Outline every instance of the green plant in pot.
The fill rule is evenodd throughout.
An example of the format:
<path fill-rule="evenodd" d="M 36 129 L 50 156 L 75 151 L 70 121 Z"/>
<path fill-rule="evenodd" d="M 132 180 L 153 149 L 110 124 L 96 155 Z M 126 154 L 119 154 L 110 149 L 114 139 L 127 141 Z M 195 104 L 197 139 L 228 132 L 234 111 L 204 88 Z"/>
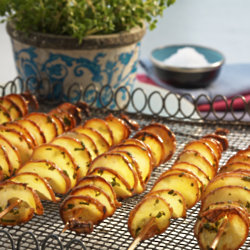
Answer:
<path fill-rule="evenodd" d="M 48 98 L 55 99 L 62 97 L 71 101 L 77 100 L 82 93 L 83 87 L 91 83 L 98 89 L 103 91 L 122 90 L 124 85 L 129 91 L 133 86 L 139 54 L 140 42 L 148 26 L 152 30 L 156 25 L 157 17 L 162 15 L 164 9 L 175 2 L 175 0 L 0 0 L 0 16 L 6 17 L 3 21 L 7 21 L 7 30 L 11 38 L 17 70 L 19 75 L 24 79 L 37 79 L 42 80 L 39 85 L 32 86 L 34 81 L 29 80 L 30 88 L 41 92 L 48 90 Z M 103 98 L 101 103 L 105 104 L 110 100 Z M 89 89 L 87 96 L 91 101 L 91 93 Z"/>

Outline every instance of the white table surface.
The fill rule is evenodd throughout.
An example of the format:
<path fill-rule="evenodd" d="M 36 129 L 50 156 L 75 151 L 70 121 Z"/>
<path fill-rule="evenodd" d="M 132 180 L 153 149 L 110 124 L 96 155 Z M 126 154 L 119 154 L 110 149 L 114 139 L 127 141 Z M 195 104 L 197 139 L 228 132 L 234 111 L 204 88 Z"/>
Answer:
<path fill-rule="evenodd" d="M 163 17 L 159 20 L 157 28 L 153 31 L 148 31 L 142 41 L 141 53 L 141 57 L 148 57 L 152 49 L 156 47 L 171 44 L 191 43 L 198 44 L 215 48 L 221 51 L 226 56 L 226 63 L 239 62 L 250 62 L 250 17 L 249 13 L 250 7 L 250 0 L 244 0 L 237 1 L 233 0 L 176 0 L 176 3 L 166 10 Z M 5 24 L 0 24 L 0 84 L 4 84 L 9 80 L 13 79 L 16 75 L 10 40 L 5 29 Z M 137 72 L 143 72 L 140 67 Z"/>

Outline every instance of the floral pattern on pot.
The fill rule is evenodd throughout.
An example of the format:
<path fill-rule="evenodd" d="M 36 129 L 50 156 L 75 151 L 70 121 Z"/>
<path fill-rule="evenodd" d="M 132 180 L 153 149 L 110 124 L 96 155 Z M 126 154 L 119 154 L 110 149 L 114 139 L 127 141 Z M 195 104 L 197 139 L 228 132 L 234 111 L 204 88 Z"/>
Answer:
<path fill-rule="evenodd" d="M 16 67 L 19 75 L 25 80 L 32 76 L 38 79 L 47 79 L 51 86 L 47 99 L 57 99 L 63 96 L 63 101 L 75 101 L 79 100 L 82 94 L 82 90 L 91 83 L 100 91 L 109 93 L 111 89 L 106 89 L 105 86 L 111 87 L 113 92 L 120 88 L 121 95 L 119 94 L 120 102 L 125 102 L 126 96 L 126 91 L 120 86 L 123 86 L 130 91 L 132 91 L 136 73 L 140 47 L 140 42 L 122 47 L 99 49 L 77 50 L 66 50 L 39 48 L 27 45 L 13 39 L 12 42 L 14 52 Z M 115 103 L 110 103 L 110 96 L 101 94 L 101 99 L 96 103 L 100 107 L 109 104 L 109 108 L 114 108 Z M 90 89 L 84 96 L 86 102 L 91 102 L 93 98 Z M 74 90 L 73 96 L 69 92 L 73 90 L 70 87 L 75 83 L 80 87 Z M 40 90 L 48 88 L 42 84 L 39 85 Z M 28 86 L 31 91 L 33 86 Z"/>

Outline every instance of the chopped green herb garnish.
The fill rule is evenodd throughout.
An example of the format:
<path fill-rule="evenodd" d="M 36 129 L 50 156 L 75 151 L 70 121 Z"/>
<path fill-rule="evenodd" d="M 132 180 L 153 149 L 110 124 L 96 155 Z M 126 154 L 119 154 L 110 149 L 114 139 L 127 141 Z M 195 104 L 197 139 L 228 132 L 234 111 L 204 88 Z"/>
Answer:
<path fill-rule="evenodd" d="M 250 176 L 246 176 L 242 177 L 242 180 L 245 181 L 250 182 Z"/>
<path fill-rule="evenodd" d="M 103 170 L 99 169 L 101 170 L 98 170 L 98 174 L 101 176 L 103 174 Z"/>
<path fill-rule="evenodd" d="M 156 214 L 156 218 L 161 218 L 159 217 L 165 216 L 165 212 L 163 211 L 159 211 L 157 215 Z"/>
<path fill-rule="evenodd" d="M 63 121 L 66 126 L 71 126 L 71 121 L 66 117 L 65 118 L 64 116 Z"/>
<path fill-rule="evenodd" d="M 139 233 L 141 229 L 141 227 L 137 227 L 135 232 L 135 236 L 137 236 Z"/>
<path fill-rule="evenodd" d="M 113 187 L 116 186 L 120 186 L 120 182 L 119 184 L 116 180 L 116 177 L 113 177 L 112 180 L 111 184 Z"/>
<path fill-rule="evenodd" d="M 63 173 L 67 176 L 69 176 L 66 170 L 63 170 Z"/>
<path fill-rule="evenodd" d="M 90 203 L 86 202 L 81 201 L 80 203 L 79 201 L 79 204 L 84 205 L 90 205 L 88 204 Z"/>
<path fill-rule="evenodd" d="M 159 203 L 159 199 L 156 199 L 154 205 L 154 206 Z"/>
<path fill-rule="evenodd" d="M 53 122 L 51 117 L 49 116 L 47 116 L 47 123 L 52 123 Z"/>
<path fill-rule="evenodd" d="M 101 192 L 99 191 L 95 191 L 95 195 L 96 197 L 101 195 Z"/>
<path fill-rule="evenodd" d="M 84 148 L 74 148 L 74 151 L 84 151 L 86 149 Z"/>
<path fill-rule="evenodd" d="M 250 206 L 250 202 L 247 201 L 246 205 L 246 209 L 247 207 L 249 210 Z"/>
<path fill-rule="evenodd" d="M 169 191 L 168 194 L 172 195 L 174 192 L 174 190 L 173 189 Z"/>

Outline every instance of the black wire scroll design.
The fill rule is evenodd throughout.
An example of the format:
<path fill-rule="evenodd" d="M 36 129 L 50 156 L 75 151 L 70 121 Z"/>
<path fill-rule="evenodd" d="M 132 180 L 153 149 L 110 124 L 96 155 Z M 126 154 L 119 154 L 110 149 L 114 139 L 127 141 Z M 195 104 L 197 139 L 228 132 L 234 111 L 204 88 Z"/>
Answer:
<path fill-rule="evenodd" d="M 72 249 L 73 246 L 78 249 L 86 250 L 86 247 L 83 242 L 77 239 L 74 239 L 70 240 L 64 247 L 62 242 L 58 236 L 54 234 L 49 234 L 41 243 L 41 247 L 39 247 L 39 243 L 36 237 L 33 233 L 28 231 L 23 233 L 18 237 L 16 249 L 15 246 L 14 239 L 10 233 L 3 229 L 0 229 L 0 233 L 1 239 L 5 241 L 6 249 L 10 249 L 14 250 L 25 249 L 47 250 L 45 249 L 56 247 L 57 250 L 59 246 L 60 250 L 68 250 Z M 27 244 L 27 239 L 29 239 L 28 243 Z"/>
<path fill-rule="evenodd" d="M 104 109 L 122 111 L 128 111 L 133 113 L 142 114 L 146 113 L 153 116 L 162 116 L 174 119 L 197 121 L 245 121 L 250 122 L 250 103 L 244 96 L 238 95 L 234 96 L 230 101 L 223 95 L 217 95 L 212 99 L 208 96 L 203 94 L 195 98 L 190 94 L 185 94 L 179 95 L 169 92 L 164 95 L 157 90 L 147 94 L 143 88 L 138 88 L 130 90 L 124 86 L 114 89 L 106 85 L 101 88 L 97 88 L 93 83 L 87 84 L 73 83 L 66 88 L 58 83 L 51 84 L 48 79 L 38 79 L 31 77 L 25 81 L 18 76 L 13 80 L 8 82 L 3 86 L 0 87 L 0 93 L 2 96 L 8 93 L 13 93 L 29 91 L 37 96 L 38 100 L 42 103 L 55 105 L 64 101 L 77 102 L 81 100 L 85 101 L 90 107 L 96 107 Z M 224 106 L 223 110 L 216 109 L 216 104 L 219 100 L 223 107 Z M 235 107 L 237 103 L 241 103 L 241 109 L 239 110 Z M 201 104 L 206 104 L 206 109 L 201 110 Z"/>
<path fill-rule="evenodd" d="M 13 250 L 15 249 L 14 245 L 14 241 L 10 233 L 3 229 L 0 229 L 0 234 L 1 238 L 5 240 L 5 244 L 8 245 L 10 244 L 10 246 L 7 247 L 10 247 L 11 245 L 11 249 Z"/>
<path fill-rule="evenodd" d="M 189 94 L 185 94 L 179 95 L 169 92 L 163 96 L 161 92 L 157 91 L 154 91 L 149 94 L 146 94 L 143 88 L 137 88 L 131 91 L 129 91 L 126 87 L 122 86 L 114 90 L 109 86 L 106 85 L 99 89 L 93 84 L 84 85 L 79 83 L 73 83 L 66 89 L 58 83 L 51 84 L 48 79 L 39 80 L 32 77 L 28 78 L 25 82 L 21 77 L 17 77 L 13 80 L 8 82 L 3 86 L 0 86 L 0 92 L 1 96 L 5 95 L 9 93 L 13 93 L 29 91 L 37 96 L 38 100 L 47 104 L 55 104 L 65 101 L 75 102 L 82 100 L 86 102 L 91 106 L 95 107 L 121 111 L 128 110 L 131 112 L 140 113 L 147 113 L 154 116 L 164 116 L 175 119 L 187 119 L 195 121 L 199 120 L 206 121 L 212 120 L 219 121 L 229 120 L 232 121 L 250 121 L 250 101 L 247 102 L 244 96 L 238 95 L 234 96 L 230 102 L 225 96 L 217 95 L 212 99 L 208 96 L 203 94 L 195 98 Z M 223 110 L 216 110 L 215 105 L 219 100 L 224 107 Z M 240 111 L 235 108 L 235 104 L 240 102 L 242 107 Z M 206 103 L 206 110 L 200 110 L 200 105 Z M 187 101 L 189 104 L 189 108 L 187 111 Z"/>

